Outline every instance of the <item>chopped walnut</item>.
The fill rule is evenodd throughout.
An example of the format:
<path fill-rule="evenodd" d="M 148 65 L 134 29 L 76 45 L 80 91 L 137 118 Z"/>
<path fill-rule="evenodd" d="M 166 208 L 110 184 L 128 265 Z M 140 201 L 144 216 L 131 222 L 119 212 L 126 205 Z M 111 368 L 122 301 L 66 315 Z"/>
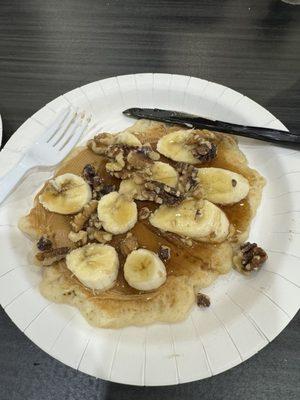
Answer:
<path fill-rule="evenodd" d="M 237 255 L 233 259 L 234 263 L 237 267 L 239 269 L 245 272 L 250 272 L 259 269 L 262 265 L 267 259 L 268 257 L 266 253 L 262 248 L 258 247 L 256 243 L 247 242 L 240 246 L 240 250 Z"/>
<path fill-rule="evenodd" d="M 154 181 L 150 181 L 145 183 L 144 188 L 142 191 L 142 196 L 144 200 L 154 201 L 159 204 L 163 204 L 171 206 L 177 205 L 183 201 L 184 197 L 179 190 L 173 188 L 165 184 L 158 182 Z"/>
<path fill-rule="evenodd" d="M 78 231 L 80 232 L 76 232 L 70 231 L 70 232 L 68 236 L 69 239 L 73 242 L 81 246 L 86 244 L 87 242 L 87 232 L 83 230 Z"/>
<path fill-rule="evenodd" d="M 104 180 L 98 175 L 95 169 L 91 164 L 87 164 L 83 169 L 82 176 L 83 174 L 84 179 L 88 182 L 91 187 L 92 191 L 92 198 L 98 200 L 103 196 L 113 191 L 115 191 L 115 185 L 109 184 L 105 184 Z"/>
<path fill-rule="evenodd" d="M 197 184 L 197 180 L 196 180 L 198 172 L 197 168 L 190 164 L 182 162 L 181 162 L 176 165 L 176 168 L 179 174 L 179 187 L 182 192 L 182 193 L 186 193 L 195 188 Z"/>
<path fill-rule="evenodd" d="M 140 220 L 144 220 L 148 218 L 149 217 L 151 212 L 148 207 L 142 207 L 139 211 L 138 215 Z"/>
<path fill-rule="evenodd" d="M 37 243 L 37 246 L 38 250 L 42 251 L 46 251 L 51 249 L 52 247 L 52 243 L 50 239 L 45 236 L 41 236 Z"/>
<path fill-rule="evenodd" d="M 88 227 L 87 230 L 88 239 L 93 241 L 94 240 L 98 241 L 100 243 L 104 243 L 108 242 L 112 240 L 112 234 L 109 233 L 103 230 L 99 230 L 91 227 Z"/>
<path fill-rule="evenodd" d="M 97 229 L 100 229 L 102 227 L 102 223 L 100 221 L 98 217 L 98 215 L 97 213 L 93 213 L 90 217 L 87 224 L 89 228 L 90 227 L 93 227 Z"/>
<path fill-rule="evenodd" d="M 42 265 L 47 266 L 52 265 L 52 264 L 61 260 L 64 259 L 70 250 L 70 247 L 60 247 L 62 248 L 58 248 L 49 250 L 42 252 L 37 253 L 35 256 L 36 258 Z"/>
<path fill-rule="evenodd" d="M 156 152 L 153 151 L 151 147 L 144 146 L 140 147 L 136 147 L 118 144 L 109 147 L 106 152 L 106 155 L 111 161 L 106 164 L 106 169 L 109 174 L 120 179 L 127 179 L 131 177 L 136 174 L 139 174 L 148 179 L 152 175 L 151 168 L 153 163 L 153 159 L 157 159 Z"/>
<path fill-rule="evenodd" d="M 112 160 L 106 164 L 106 169 L 108 172 L 112 172 L 121 171 L 125 166 L 125 146 L 117 145 L 112 145 L 111 147 L 110 145 L 106 152 L 106 156 Z"/>
<path fill-rule="evenodd" d="M 89 219 L 92 214 L 96 211 L 98 203 L 96 200 L 91 200 L 90 202 L 83 207 L 82 211 L 75 215 L 71 224 L 72 228 L 75 232 L 79 232 L 85 225 Z"/>
<path fill-rule="evenodd" d="M 201 143 L 197 144 L 193 150 L 192 151 L 193 156 L 203 163 L 211 161 L 216 158 L 217 152 L 217 147 L 215 144 L 208 141 L 204 141 Z"/>
<path fill-rule="evenodd" d="M 108 147 L 114 143 L 115 139 L 113 135 L 108 133 L 101 133 L 97 135 L 92 139 L 88 141 L 87 145 L 93 152 L 97 154 L 104 155 Z"/>
<path fill-rule="evenodd" d="M 211 161 L 216 157 L 217 151 L 217 146 L 213 143 L 204 138 L 203 132 L 202 130 L 201 134 L 197 133 L 193 134 L 186 142 L 187 145 L 192 145 L 193 147 L 192 152 L 193 156 L 199 160 L 201 162 L 206 162 Z M 210 133 L 209 130 L 208 133 Z"/>
<path fill-rule="evenodd" d="M 137 249 L 138 247 L 138 242 L 136 236 L 135 236 L 130 232 L 126 235 L 125 239 L 122 240 L 120 244 L 120 250 L 123 255 L 126 256 L 132 252 L 132 251 Z"/>
<path fill-rule="evenodd" d="M 83 169 L 82 173 L 83 177 L 86 181 L 87 182 L 93 187 L 94 185 L 94 179 L 97 175 L 95 168 L 90 164 L 87 164 Z"/>
<path fill-rule="evenodd" d="M 135 149 L 130 151 L 128 155 L 127 154 L 128 169 L 134 169 L 139 170 L 149 168 L 153 163 L 152 159 L 149 158 L 147 152 L 143 151 L 143 147 L 139 149 Z"/>
<path fill-rule="evenodd" d="M 171 256 L 171 251 L 169 247 L 164 245 L 162 245 L 159 247 L 158 254 L 159 258 L 164 262 L 169 260 Z"/>
<path fill-rule="evenodd" d="M 206 295 L 202 293 L 198 293 L 197 296 L 197 305 L 200 307 L 209 307 L 211 303 L 210 300 L 210 298 Z"/>

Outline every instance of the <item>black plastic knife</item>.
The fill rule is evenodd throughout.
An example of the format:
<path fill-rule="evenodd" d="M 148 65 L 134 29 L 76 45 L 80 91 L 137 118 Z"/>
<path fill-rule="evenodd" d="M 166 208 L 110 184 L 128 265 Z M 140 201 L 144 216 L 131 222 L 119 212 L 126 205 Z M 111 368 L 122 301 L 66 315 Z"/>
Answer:
<path fill-rule="evenodd" d="M 274 142 L 278 144 L 300 144 L 300 136 L 291 133 L 286 131 L 274 129 L 258 127 L 242 125 L 215 120 L 212 120 L 187 113 L 169 110 L 142 108 L 130 108 L 122 112 L 127 116 L 139 119 L 147 119 L 170 123 L 173 124 L 177 124 L 192 128 L 206 129 L 226 133 L 232 133 L 236 135 L 242 136 L 265 141 Z"/>

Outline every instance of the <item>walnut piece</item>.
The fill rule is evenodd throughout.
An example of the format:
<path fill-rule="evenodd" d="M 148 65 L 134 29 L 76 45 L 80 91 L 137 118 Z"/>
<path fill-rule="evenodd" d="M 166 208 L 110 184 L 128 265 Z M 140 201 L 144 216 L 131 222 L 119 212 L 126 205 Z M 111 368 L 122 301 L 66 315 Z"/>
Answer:
<path fill-rule="evenodd" d="M 206 295 L 202 293 L 198 293 L 197 296 L 197 305 L 200 307 L 209 307 L 211 303 L 210 300 L 210 298 Z"/>
<path fill-rule="evenodd" d="M 108 242 L 112 240 L 112 234 L 109 233 L 103 230 L 99 230 L 94 228 L 88 227 L 87 230 L 88 239 L 93 241 L 94 240 L 98 241 L 100 243 L 104 243 Z"/>
<path fill-rule="evenodd" d="M 152 174 L 151 169 L 152 163 L 153 165 L 153 160 L 157 160 L 159 157 L 158 153 L 154 152 L 151 147 L 147 146 L 137 147 L 119 144 L 109 146 L 105 154 L 110 160 L 106 165 L 106 169 L 109 174 L 120 179 L 127 179 L 131 177 L 135 174 L 139 174 L 145 177 L 149 178 Z"/>
<path fill-rule="evenodd" d="M 47 266 L 52 265 L 52 264 L 61 260 L 64 259 L 70 250 L 70 247 L 61 247 L 59 248 L 54 249 L 43 251 L 45 252 L 40 252 L 35 255 L 36 258 L 42 265 Z"/>
<path fill-rule="evenodd" d="M 148 218 L 149 217 L 151 212 L 148 207 L 142 207 L 139 211 L 138 215 L 140 220 L 144 220 Z"/>
<path fill-rule="evenodd" d="M 80 246 L 82 246 L 86 244 L 87 242 L 87 232 L 83 230 L 78 231 L 80 232 L 76 232 L 70 231 L 70 232 L 68 236 L 69 239 L 73 242 Z"/>
<path fill-rule="evenodd" d="M 245 242 L 240 248 L 242 254 L 241 263 L 241 267 L 244 271 L 249 272 L 255 270 L 256 270 L 261 267 L 263 263 L 267 260 L 268 257 L 266 253 L 262 248 L 258 247 L 256 243 Z"/>
<path fill-rule="evenodd" d="M 120 250 L 121 252 L 125 257 L 131 253 L 132 251 L 137 249 L 139 244 L 138 243 L 136 236 L 135 236 L 130 232 L 126 235 L 125 239 L 122 240 L 120 244 Z"/>
<path fill-rule="evenodd" d="M 204 141 L 201 143 L 197 144 L 193 150 L 192 151 L 193 156 L 203 163 L 211 161 L 215 159 L 217 154 L 217 147 L 215 144 L 208 141 Z"/>
<path fill-rule="evenodd" d="M 37 246 L 38 250 L 43 251 L 41 252 L 49 250 L 52 248 L 52 244 L 51 240 L 44 235 L 45 236 L 41 236 L 37 243 Z"/>
<path fill-rule="evenodd" d="M 168 261 L 170 259 L 171 255 L 171 251 L 169 247 L 164 245 L 162 245 L 159 247 L 158 254 L 159 258 L 164 262 Z"/>
<path fill-rule="evenodd" d="M 83 207 L 82 211 L 75 215 L 73 219 L 73 221 L 71 221 L 71 226 L 74 232 L 78 232 L 82 230 L 92 214 L 96 211 L 98 203 L 96 200 L 91 200 L 90 202 Z"/>
<path fill-rule="evenodd" d="M 189 145 L 193 146 L 192 152 L 193 156 L 199 160 L 201 162 L 207 162 L 211 161 L 216 157 L 217 153 L 217 145 L 203 137 L 203 132 L 202 130 L 200 135 L 200 133 L 196 133 L 189 137 L 187 141 L 186 142 L 187 145 Z"/>
<path fill-rule="evenodd" d="M 181 193 L 180 191 L 165 184 L 158 182 L 154 181 L 150 181 L 145 183 L 144 188 L 142 191 L 142 196 L 144 200 L 154 201 L 159 204 L 164 204 L 169 206 L 173 206 L 177 205 L 183 201 L 185 197 Z"/>
<path fill-rule="evenodd" d="M 176 164 L 176 168 L 178 172 L 179 176 L 179 189 L 180 189 L 182 193 L 187 193 L 192 190 L 197 186 L 197 181 L 196 179 L 198 174 L 198 170 L 192 165 L 187 163 L 181 162 Z"/>
<path fill-rule="evenodd" d="M 102 224 L 99 219 L 98 216 L 97 212 L 95 213 L 93 213 L 90 217 L 87 224 L 89 226 L 87 227 L 92 227 L 97 229 L 101 229 L 102 225 Z"/>
<path fill-rule="evenodd" d="M 88 141 L 87 145 L 93 152 L 97 154 L 103 155 L 105 154 L 108 147 L 114 143 L 115 139 L 115 138 L 112 134 L 106 133 L 101 133 L 97 135 L 92 139 Z"/>
<path fill-rule="evenodd" d="M 247 242 L 240 246 L 240 250 L 234 255 L 233 260 L 234 264 L 238 271 L 246 273 L 259 269 L 262 265 L 268 258 L 266 252 L 255 243 Z"/>
<path fill-rule="evenodd" d="M 141 149 L 137 149 L 131 150 L 127 156 L 127 160 L 128 164 L 127 168 L 130 169 L 141 170 L 151 167 L 153 163 L 153 160 L 149 158 L 147 152 L 145 152 L 143 148 L 139 148 Z"/>

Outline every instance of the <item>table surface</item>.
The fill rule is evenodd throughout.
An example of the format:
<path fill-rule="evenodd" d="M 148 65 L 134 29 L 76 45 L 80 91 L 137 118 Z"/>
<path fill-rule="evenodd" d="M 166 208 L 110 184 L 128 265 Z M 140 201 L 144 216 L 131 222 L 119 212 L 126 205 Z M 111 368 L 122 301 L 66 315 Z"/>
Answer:
<path fill-rule="evenodd" d="M 190 75 L 221 83 L 243 93 L 261 104 L 273 113 L 292 131 L 300 131 L 300 7 L 285 4 L 278 0 L 188 0 L 184 1 L 150 0 L 108 0 L 102 1 L 84 0 L 25 0 L 0 0 L 0 111 L 3 119 L 4 143 L 29 116 L 55 97 L 80 85 L 111 76 L 140 72 L 163 72 Z M 106 382 L 75 371 L 50 357 L 34 345 L 18 330 L 1 309 L 0 318 L 0 400 L 97 399 L 223 399 L 300 399 L 300 321 L 299 314 L 275 340 L 250 360 L 220 375 L 201 381 L 176 386 L 139 388 Z"/>

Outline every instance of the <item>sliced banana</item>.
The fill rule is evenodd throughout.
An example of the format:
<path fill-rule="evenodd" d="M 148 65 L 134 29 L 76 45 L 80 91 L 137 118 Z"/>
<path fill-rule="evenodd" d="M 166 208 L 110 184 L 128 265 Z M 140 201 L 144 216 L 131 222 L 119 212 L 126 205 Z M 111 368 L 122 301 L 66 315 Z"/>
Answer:
<path fill-rule="evenodd" d="M 160 259 L 157 254 L 151 251 L 144 249 L 139 249 L 131 252 L 127 257 L 126 261 L 124 265 L 124 276 L 129 285 L 136 289 L 146 291 L 157 289 L 159 287 L 166 281 L 166 269 L 164 263 Z"/>
<path fill-rule="evenodd" d="M 169 186 L 174 187 L 177 185 L 178 179 L 178 174 L 176 170 L 170 165 L 166 163 L 158 161 L 157 161 L 155 162 L 154 162 L 151 168 L 152 176 L 151 175 L 151 180 L 157 181 L 165 184 Z"/>
<path fill-rule="evenodd" d="M 134 201 L 130 199 L 126 195 L 116 192 L 112 192 L 106 195 L 105 195 L 99 200 L 97 212 L 98 212 L 98 217 L 101 222 L 103 227 L 106 231 L 116 235 L 117 234 L 125 233 L 133 227 L 137 221 L 137 207 Z"/>
<path fill-rule="evenodd" d="M 80 176 L 70 173 L 65 173 L 67 174 L 60 175 L 49 181 L 41 195 L 39 197 L 39 201 L 47 210 L 61 214 L 73 214 L 79 212 L 83 207 L 86 204 L 91 200 L 92 194 L 89 184 Z"/>
<path fill-rule="evenodd" d="M 165 184 L 172 187 L 176 187 L 178 179 L 178 174 L 176 170 L 171 166 L 169 164 L 158 161 L 155 161 L 151 168 L 152 175 L 151 176 L 151 180 L 157 181 Z M 143 189 L 143 184 L 136 183 L 133 179 L 128 179 L 122 181 L 119 188 L 119 193 L 125 194 L 129 194 L 133 198 L 140 200 L 144 200 L 144 199 L 141 193 Z"/>
<path fill-rule="evenodd" d="M 172 132 L 164 136 L 159 140 L 157 144 L 157 148 L 158 152 L 171 159 L 175 161 L 188 163 L 193 164 L 199 163 L 199 160 L 192 155 L 193 146 L 186 144 L 187 140 L 192 137 L 194 131 L 192 129 L 188 130 L 180 130 Z"/>
<path fill-rule="evenodd" d="M 202 201 L 194 199 L 187 199 L 179 205 L 175 207 L 169 207 L 165 205 L 161 205 L 149 218 L 150 223 L 161 230 L 175 233 L 182 236 L 187 237 L 204 242 L 221 242 L 226 239 L 229 232 L 229 222 L 224 212 L 212 203 L 206 200 Z"/>
<path fill-rule="evenodd" d="M 130 196 L 132 198 L 139 200 L 143 200 L 142 194 L 142 190 L 143 186 L 144 185 L 136 183 L 133 179 L 125 179 L 127 180 L 122 180 L 119 187 L 119 193 L 122 194 Z"/>
<path fill-rule="evenodd" d="M 104 291 L 110 289 L 114 284 L 117 278 L 119 265 L 118 255 L 115 249 L 111 245 L 95 244 L 88 244 L 70 252 L 66 257 L 66 263 L 67 267 L 78 279 L 78 280 L 91 289 Z"/>
<path fill-rule="evenodd" d="M 142 146 L 142 144 L 138 138 L 133 134 L 126 131 L 124 131 L 115 135 L 115 143 L 118 144 L 123 144 L 125 145 L 138 147 Z"/>
<path fill-rule="evenodd" d="M 199 168 L 198 170 L 197 179 L 200 184 L 204 199 L 205 198 L 214 203 L 225 205 L 239 202 L 241 200 L 247 196 L 249 192 L 249 181 L 240 174 L 224 169 L 211 167 L 209 168 Z"/>

